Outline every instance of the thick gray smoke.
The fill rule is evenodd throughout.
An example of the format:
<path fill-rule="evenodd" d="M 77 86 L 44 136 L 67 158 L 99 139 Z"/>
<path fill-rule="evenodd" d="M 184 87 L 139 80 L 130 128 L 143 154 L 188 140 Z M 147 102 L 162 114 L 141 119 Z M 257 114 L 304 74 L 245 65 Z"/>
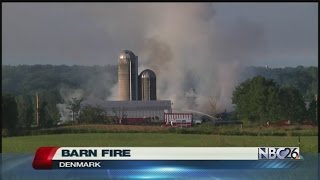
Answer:
<path fill-rule="evenodd" d="M 72 99 L 74 98 L 78 100 L 82 98 L 84 102 L 91 102 L 93 103 L 102 101 L 106 101 L 107 99 L 110 95 L 112 88 L 114 85 L 115 78 L 113 73 L 109 72 L 98 72 L 92 77 L 87 77 L 90 79 L 87 79 L 86 83 L 82 84 L 81 84 L 80 88 L 74 89 L 76 88 L 72 88 L 65 86 L 61 87 L 59 91 L 60 95 L 63 99 L 64 103 L 57 104 L 56 106 L 58 109 L 61 116 L 60 120 L 62 121 L 62 122 L 71 120 L 72 117 L 71 112 L 68 108 L 68 102 L 73 100 Z"/>
<path fill-rule="evenodd" d="M 237 22 L 233 24 L 223 22 L 218 19 L 219 13 L 214 10 L 213 4 L 209 3 L 140 3 L 138 4 L 108 4 L 108 6 L 96 6 L 92 7 L 95 13 L 97 19 L 105 18 L 105 24 L 101 24 L 105 31 L 109 36 L 114 38 L 113 43 L 122 44 L 123 49 L 129 49 L 139 56 L 139 72 L 148 67 L 157 73 L 157 93 L 158 99 L 170 99 L 173 103 L 173 108 L 178 109 L 192 109 L 204 112 L 218 112 L 232 109 L 231 98 L 234 88 L 239 81 L 239 76 L 244 66 L 250 65 L 250 61 L 263 53 L 264 45 L 264 36 L 262 27 L 258 24 L 245 19 L 239 18 Z M 112 88 L 112 95 L 107 99 L 116 101 L 117 93 L 117 85 Z M 118 54 L 113 56 L 116 63 Z"/>
<path fill-rule="evenodd" d="M 215 20 L 215 12 L 211 4 L 162 4 L 151 10 L 153 19 L 158 19 L 156 25 L 148 30 L 144 43 L 138 53 L 141 66 L 140 71 L 144 68 L 151 68 L 157 73 L 158 99 L 170 99 L 173 103 L 173 108 L 180 109 L 184 109 L 189 108 L 212 113 L 212 111 L 218 112 L 232 109 L 231 98 L 235 85 L 238 83 L 240 73 L 244 67 L 250 63 L 252 58 L 262 53 L 263 44 L 263 31 L 259 25 L 240 18 L 237 24 L 225 25 L 221 22 Z"/>

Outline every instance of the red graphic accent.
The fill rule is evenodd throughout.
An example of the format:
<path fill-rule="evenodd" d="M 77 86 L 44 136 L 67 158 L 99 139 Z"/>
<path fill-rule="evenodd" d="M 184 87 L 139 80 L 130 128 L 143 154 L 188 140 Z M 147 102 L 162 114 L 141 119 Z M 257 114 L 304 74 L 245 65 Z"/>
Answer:
<path fill-rule="evenodd" d="M 37 149 L 34 160 L 32 165 L 34 169 L 51 169 L 52 167 L 52 159 L 56 152 L 59 148 L 60 147 L 41 147 Z"/>

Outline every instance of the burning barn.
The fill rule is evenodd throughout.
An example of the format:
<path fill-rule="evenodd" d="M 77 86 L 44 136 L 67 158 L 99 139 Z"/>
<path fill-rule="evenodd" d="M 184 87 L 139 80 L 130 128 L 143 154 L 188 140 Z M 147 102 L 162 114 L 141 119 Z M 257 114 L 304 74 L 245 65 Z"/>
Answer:
<path fill-rule="evenodd" d="M 138 57 L 133 52 L 128 50 L 124 50 L 124 51 L 120 53 L 118 60 L 118 101 L 105 101 L 101 100 L 93 102 L 87 101 L 83 102 L 82 106 L 87 104 L 97 106 L 104 110 L 105 116 L 112 117 L 117 119 L 117 123 L 122 124 L 143 124 L 147 120 L 148 122 L 163 123 L 165 119 L 164 114 L 172 112 L 170 100 L 157 100 L 156 78 L 156 74 L 152 70 L 148 69 L 144 70 L 138 76 Z"/>
<path fill-rule="evenodd" d="M 171 100 L 160 100 L 158 101 L 105 101 L 95 102 L 94 104 L 100 108 L 103 109 L 106 116 L 110 116 L 117 117 L 119 124 L 140 124 L 145 122 L 147 118 L 150 122 L 156 122 L 163 123 L 165 118 L 164 115 L 165 112 L 171 112 Z M 93 104 L 87 101 L 82 105 L 89 104 Z"/>

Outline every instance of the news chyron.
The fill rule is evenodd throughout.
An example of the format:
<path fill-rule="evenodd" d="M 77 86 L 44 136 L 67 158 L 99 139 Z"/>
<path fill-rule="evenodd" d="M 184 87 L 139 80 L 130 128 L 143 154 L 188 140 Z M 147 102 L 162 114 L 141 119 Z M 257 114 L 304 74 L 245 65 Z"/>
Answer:
<path fill-rule="evenodd" d="M 244 162 L 236 168 L 244 168 L 241 166 L 248 165 L 254 168 L 261 168 L 254 165 L 256 161 L 263 160 L 297 160 L 302 159 L 299 148 L 297 147 L 40 147 L 36 152 L 33 162 L 33 169 L 49 169 L 72 168 L 91 168 L 106 169 L 110 168 L 115 169 L 120 168 L 135 168 L 140 167 L 141 163 L 145 166 L 145 164 L 150 164 L 150 166 L 157 164 L 160 165 L 163 163 L 174 166 L 186 166 L 192 164 L 192 168 L 194 166 L 207 168 L 207 166 L 220 168 L 217 163 L 225 162 L 221 165 L 225 168 L 234 168 L 235 164 L 240 164 L 233 162 L 239 161 Z"/>

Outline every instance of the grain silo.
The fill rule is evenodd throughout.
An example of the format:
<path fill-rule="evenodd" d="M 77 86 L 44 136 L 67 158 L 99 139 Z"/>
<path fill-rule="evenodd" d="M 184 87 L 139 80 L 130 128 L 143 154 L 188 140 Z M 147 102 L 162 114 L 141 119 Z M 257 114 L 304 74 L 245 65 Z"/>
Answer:
<path fill-rule="evenodd" d="M 142 71 L 139 76 L 139 100 L 145 100 L 143 101 L 153 100 L 157 100 L 156 93 L 156 75 L 152 70 L 148 69 Z"/>
<path fill-rule="evenodd" d="M 125 50 L 120 54 L 118 62 L 118 75 L 119 95 L 119 100 L 122 101 L 138 100 L 138 57 L 132 52 L 128 50 Z"/>

